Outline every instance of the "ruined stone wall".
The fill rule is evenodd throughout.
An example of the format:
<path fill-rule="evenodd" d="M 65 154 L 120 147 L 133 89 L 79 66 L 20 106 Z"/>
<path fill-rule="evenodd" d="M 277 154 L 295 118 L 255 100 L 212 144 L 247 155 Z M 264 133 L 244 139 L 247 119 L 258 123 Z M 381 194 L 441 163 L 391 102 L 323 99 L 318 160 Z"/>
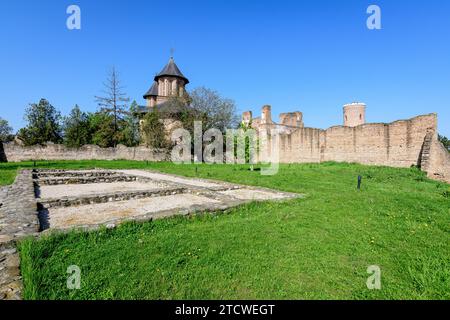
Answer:
<path fill-rule="evenodd" d="M 303 115 L 302 113 L 297 111 L 298 112 L 282 113 L 279 116 L 280 122 L 279 122 L 281 125 L 293 127 L 304 127 L 303 119 Z"/>
<path fill-rule="evenodd" d="M 301 128 L 289 133 L 284 133 L 280 135 L 280 161 L 283 163 L 289 163 L 320 162 L 320 150 L 321 146 L 320 143 L 322 130 L 311 128 Z"/>
<path fill-rule="evenodd" d="M 280 133 L 280 163 L 304 163 L 310 162 L 317 163 L 326 161 L 351 162 L 372 165 L 383 165 L 395 167 L 402 167 L 421 166 L 423 171 L 427 171 L 429 176 L 450 182 L 450 157 L 445 149 L 437 139 L 437 114 L 429 114 L 406 120 L 401 120 L 389 124 L 379 123 L 365 124 L 354 127 L 335 126 L 325 130 L 310 128 L 299 128 L 289 132 Z M 430 137 L 428 151 L 424 151 L 427 133 Z M 262 154 L 259 159 L 266 160 Z M 422 159 L 423 154 L 426 154 L 426 159 Z"/>
<path fill-rule="evenodd" d="M 321 161 L 342 161 L 376 165 L 386 165 L 396 167 L 409 167 L 413 165 L 420 165 L 419 160 L 422 148 L 426 134 L 431 131 L 435 132 L 437 128 L 437 117 L 434 113 L 429 115 L 419 116 L 409 120 L 404 120 L 398 121 L 388 124 L 377 123 L 360 125 L 356 127 L 332 127 L 322 133 L 323 139 Z"/>
<path fill-rule="evenodd" d="M 150 149 L 142 146 L 136 147 L 127 147 L 119 145 L 115 148 L 103 148 L 93 145 L 87 145 L 78 149 L 74 148 L 68 148 L 62 145 L 52 144 L 45 146 L 38 146 L 24 147 L 20 145 L 12 143 L 7 143 L 3 145 L 6 157 L 8 162 L 15 162 L 33 160 L 116 160 L 163 161 L 167 159 L 167 154 L 163 151 Z"/>
<path fill-rule="evenodd" d="M 439 141 L 436 133 L 432 133 L 429 141 L 427 141 L 423 151 L 425 157 L 422 161 L 422 170 L 426 171 L 429 177 L 438 180 L 444 181 L 450 183 L 450 154 L 443 144 Z"/>

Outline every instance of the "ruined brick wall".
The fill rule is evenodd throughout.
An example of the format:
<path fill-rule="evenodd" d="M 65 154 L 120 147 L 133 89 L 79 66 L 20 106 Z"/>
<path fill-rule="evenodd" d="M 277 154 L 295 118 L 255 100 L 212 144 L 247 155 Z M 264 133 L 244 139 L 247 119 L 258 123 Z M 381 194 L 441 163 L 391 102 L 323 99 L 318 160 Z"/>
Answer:
<path fill-rule="evenodd" d="M 302 113 L 297 111 L 298 112 L 282 113 L 279 116 L 280 121 L 278 122 L 282 125 L 292 127 L 304 127 L 303 119 L 303 115 Z"/>
<path fill-rule="evenodd" d="M 426 171 L 429 177 L 433 179 L 444 181 L 450 183 L 450 154 L 444 146 L 438 139 L 437 133 L 431 132 L 426 136 L 425 142 L 422 153 L 421 164 L 422 170 Z"/>
<path fill-rule="evenodd" d="M 310 128 L 299 128 L 289 132 L 282 132 L 279 139 L 280 163 L 304 163 L 310 162 L 317 163 L 326 161 L 351 162 L 372 165 L 383 165 L 395 167 L 402 167 L 421 166 L 423 171 L 427 171 L 429 176 L 450 182 L 450 157 L 445 149 L 437 139 L 437 114 L 429 114 L 406 120 L 397 121 L 389 124 L 379 123 L 365 124 L 354 127 L 335 126 L 325 130 Z M 422 162 L 422 156 L 427 134 L 431 135 L 428 156 Z M 264 160 L 264 152 L 259 159 Z M 266 154 L 271 153 L 266 150 Z"/>
<path fill-rule="evenodd" d="M 320 143 L 322 130 L 311 128 L 301 128 L 289 133 L 282 133 L 280 136 L 280 161 L 283 163 L 289 163 L 320 162 L 321 145 Z"/>
<path fill-rule="evenodd" d="M 396 167 L 409 167 L 413 165 L 420 165 L 419 160 L 422 148 L 426 134 L 431 131 L 435 132 L 437 128 L 437 118 L 436 114 L 429 114 L 431 115 L 419 116 L 409 120 L 402 120 L 387 124 L 378 123 L 366 124 L 351 128 L 349 127 L 332 127 L 322 133 L 323 139 L 321 161 L 342 161 L 376 165 L 384 165 Z"/>
<path fill-rule="evenodd" d="M 163 161 L 167 159 L 166 153 L 162 150 L 154 150 L 142 146 L 130 148 L 120 145 L 115 148 L 103 148 L 93 145 L 87 145 L 78 149 L 74 148 L 68 148 L 62 145 L 52 144 L 45 146 L 38 146 L 24 147 L 20 145 L 12 143 L 8 143 L 3 145 L 6 157 L 8 162 L 14 162 L 34 160 L 114 160 Z"/>

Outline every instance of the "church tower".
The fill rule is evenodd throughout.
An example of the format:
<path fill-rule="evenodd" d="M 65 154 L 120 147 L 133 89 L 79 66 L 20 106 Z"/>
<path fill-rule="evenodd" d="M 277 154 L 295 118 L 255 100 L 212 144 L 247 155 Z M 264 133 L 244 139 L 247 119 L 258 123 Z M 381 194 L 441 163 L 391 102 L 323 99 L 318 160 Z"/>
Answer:
<path fill-rule="evenodd" d="M 190 82 L 182 73 L 178 67 L 175 63 L 173 57 L 171 57 L 168 63 L 159 74 L 155 76 L 153 85 L 143 97 L 147 102 L 147 108 L 152 108 L 161 104 L 167 101 L 169 97 L 174 96 L 183 97 L 185 94 L 185 86 Z"/>

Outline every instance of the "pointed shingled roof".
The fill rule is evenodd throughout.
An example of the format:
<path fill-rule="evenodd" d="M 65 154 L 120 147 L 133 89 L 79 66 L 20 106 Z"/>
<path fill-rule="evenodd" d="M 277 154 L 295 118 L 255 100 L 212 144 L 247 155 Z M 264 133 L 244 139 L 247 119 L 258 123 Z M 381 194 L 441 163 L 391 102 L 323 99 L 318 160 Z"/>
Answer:
<path fill-rule="evenodd" d="M 173 57 L 171 57 L 168 63 L 159 74 L 155 77 L 155 81 L 156 81 L 161 77 L 166 76 L 170 76 L 177 77 L 181 78 L 185 80 L 187 85 L 189 82 L 189 80 L 184 76 L 175 63 Z"/>
<path fill-rule="evenodd" d="M 154 96 L 158 96 L 158 84 L 155 80 L 153 84 L 151 87 L 143 97 L 144 97 L 145 100 L 147 97 Z"/>

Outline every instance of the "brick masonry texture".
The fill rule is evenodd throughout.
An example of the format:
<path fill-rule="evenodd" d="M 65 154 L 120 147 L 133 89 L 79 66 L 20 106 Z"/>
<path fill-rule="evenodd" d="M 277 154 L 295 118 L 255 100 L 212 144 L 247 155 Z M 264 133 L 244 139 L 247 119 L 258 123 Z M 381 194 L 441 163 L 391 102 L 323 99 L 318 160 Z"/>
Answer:
<path fill-rule="evenodd" d="M 116 148 L 103 148 L 93 145 L 86 145 L 79 148 L 68 148 L 62 145 L 54 144 L 49 144 L 46 146 L 36 146 L 26 147 L 13 143 L 3 143 L 5 156 L 8 162 L 16 162 L 34 160 L 126 160 L 149 161 L 163 161 L 168 159 L 165 150 L 155 150 L 147 148 L 143 146 L 133 147 L 127 147 L 119 144 Z"/>
<path fill-rule="evenodd" d="M 350 162 L 372 165 L 382 165 L 394 167 L 405 167 L 418 166 L 427 173 L 430 178 L 441 180 L 450 183 L 450 157 L 448 152 L 438 140 L 437 135 L 437 114 L 429 114 L 406 120 L 397 121 L 389 124 L 379 123 L 364 124 L 355 127 L 337 126 L 325 130 L 310 128 L 297 128 L 287 131 L 281 131 L 279 142 L 280 163 L 318 163 L 327 161 Z M 272 129 L 274 124 L 259 125 L 258 130 Z M 268 150 L 263 150 L 259 158 L 261 160 L 267 160 Z"/>

